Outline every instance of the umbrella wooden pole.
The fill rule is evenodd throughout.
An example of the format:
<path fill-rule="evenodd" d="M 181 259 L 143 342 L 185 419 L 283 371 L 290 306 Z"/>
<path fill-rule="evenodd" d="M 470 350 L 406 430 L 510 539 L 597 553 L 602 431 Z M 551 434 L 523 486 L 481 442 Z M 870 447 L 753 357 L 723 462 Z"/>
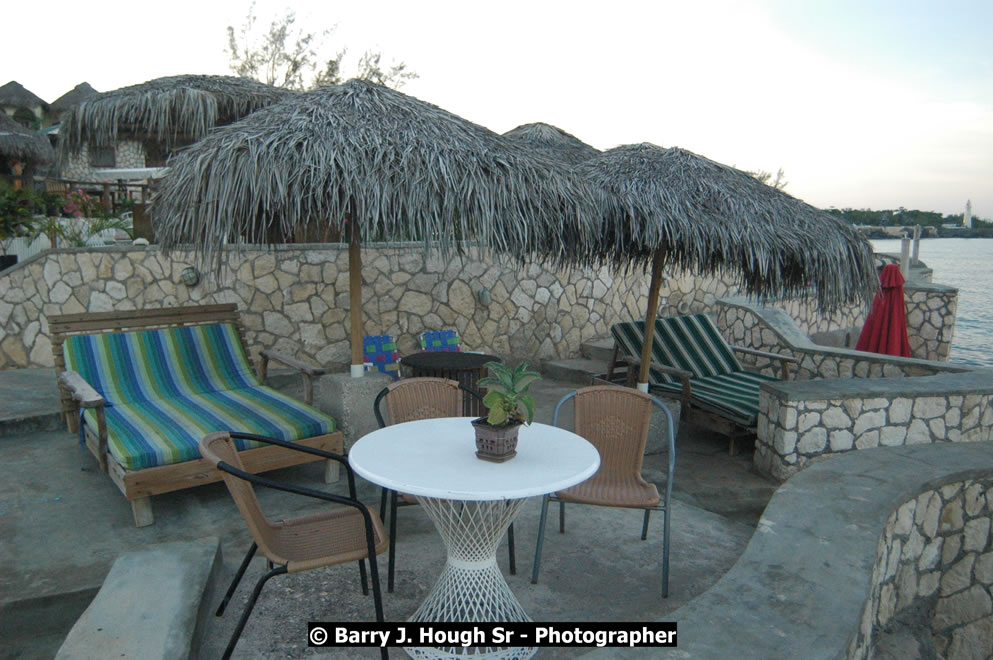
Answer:
<path fill-rule="evenodd" d="M 648 306 L 646 315 L 644 337 L 638 383 L 638 390 L 648 392 L 648 377 L 652 354 L 652 346 L 654 331 L 654 324 L 656 320 L 663 268 L 665 259 L 663 250 L 659 249 L 654 254 L 652 262 L 652 269 L 649 293 Z"/>
<path fill-rule="evenodd" d="M 354 217 L 349 219 L 349 285 L 351 312 L 351 377 L 356 378 L 362 377 L 364 373 L 362 343 L 363 339 L 361 303 L 361 260 L 359 224 Z"/>

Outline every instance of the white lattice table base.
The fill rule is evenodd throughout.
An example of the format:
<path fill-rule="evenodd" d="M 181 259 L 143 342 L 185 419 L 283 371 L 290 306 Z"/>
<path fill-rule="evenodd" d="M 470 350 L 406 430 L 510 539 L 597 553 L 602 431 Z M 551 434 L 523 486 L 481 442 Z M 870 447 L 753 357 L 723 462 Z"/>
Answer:
<path fill-rule="evenodd" d="M 505 532 L 520 510 L 526 499 L 490 501 L 462 501 L 419 497 L 420 503 L 434 522 L 447 548 L 447 563 L 438 581 L 426 599 L 409 620 L 415 622 L 521 622 L 531 621 L 510 589 L 497 565 L 496 550 Z M 536 653 L 536 648 L 521 647 L 480 648 L 405 648 L 412 658 L 454 658 L 477 657 L 512 659 L 530 658 Z"/>

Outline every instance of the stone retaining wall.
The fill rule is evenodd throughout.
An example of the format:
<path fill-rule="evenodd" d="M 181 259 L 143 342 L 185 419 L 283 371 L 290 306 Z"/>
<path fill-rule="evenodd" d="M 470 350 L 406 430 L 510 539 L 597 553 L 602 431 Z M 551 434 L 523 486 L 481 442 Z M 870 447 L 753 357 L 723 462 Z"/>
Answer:
<path fill-rule="evenodd" d="M 901 648 L 912 652 L 916 642 L 917 652 L 913 657 L 939 657 L 953 659 L 993 659 L 993 537 L 990 530 L 993 517 L 993 477 L 949 484 L 924 492 L 902 505 L 890 516 L 880 541 L 872 576 L 871 594 L 864 610 L 860 630 L 850 649 L 849 657 L 859 660 L 885 654 L 879 651 Z"/>
<path fill-rule="evenodd" d="M 191 252 L 175 251 L 169 258 L 156 248 L 90 248 L 50 250 L 0 274 L 0 368 L 53 365 L 46 316 L 53 314 L 149 308 L 200 303 L 235 302 L 242 311 L 252 349 L 272 348 L 325 367 L 344 367 L 349 361 L 347 248 L 337 245 L 290 245 L 271 250 L 250 249 L 229 253 L 228 267 L 219 278 L 205 277 L 194 288 L 181 284 L 181 272 L 194 261 Z M 615 278 L 607 269 L 557 272 L 533 266 L 523 268 L 469 255 L 465 260 L 427 257 L 419 246 L 375 246 L 363 248 L 364 333 L 396 335 L 402 354 L 418 350 L 417 335 L 425 329 L 456 327 L 466 347 L 506 355 L 528 356 L 532 361 L 578 356 L 581 342 L 608 334 L 611 323 L 642 316 L 647 297 L 647 282 L 640 273 Z M 699 307 L 697 294 L 683 292 L 672 299 Z M 480 301 L 479 290 L 486 289 L 486 303 Z"/>
<path fill-rule="evenodd" d="M 958 292 L 955 288 L 927 283 L 906 284 L 905 296 L 911 357 L 926 360 L 944 361 L 948 359 L 954 332 Z M 777 330 L 775 322 L 763 321 L 762 314 L 768 315 L 769 306 L 764 307 L 740 298 L 720 300 L 717 307 L 717 324 L 731 344 L 784 354 L 792 349 Z M 823 346 L 812 345 L 805 362 L 801 367 L 801 377 L 843 377 L 843 373 L 868 376 L 873 362 L 863 359 L 865 374 L 860 374 L 854 362 L 844 365 L 845 360 L 830 357 Z M 851 310 L 827 318 L 841 317 L 850 325 L 796 323 L 804 338 L 815 333 L 845 328 L 861 328 L 865 319 L 864 315 Z M 785 311 L 787 316 L 795 322 L 803 316 L 800 303 L 794 301 L 770 306 Z M 811 342 L 803 341 L 805 347 Z"/>
<path fill-rule="evenodd" d="M 826 455 L 876 447 L 946 442 L 969 442 L 993 439 L 993 374 L 986 369 L 916 378 L 890 378 L 789 382 L 764 385 L 761 393 L 757 436 L 753 461 L 759 472 L 784 481 L 806 466 L 811 460 Z"/>

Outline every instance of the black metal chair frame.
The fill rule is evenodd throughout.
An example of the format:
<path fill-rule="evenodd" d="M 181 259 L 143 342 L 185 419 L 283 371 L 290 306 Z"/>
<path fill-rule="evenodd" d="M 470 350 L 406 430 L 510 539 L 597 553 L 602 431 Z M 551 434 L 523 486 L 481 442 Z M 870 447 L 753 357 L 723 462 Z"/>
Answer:
<path fill-rule="evenodd" d="M 396 519 L 398 505 L 409 506 L 414 503 L 399 501 L 397 491 L 383 487 L 381 496 L 380 509 L 380 518 L 386 520 L 385 515 L 387 503 L 389 497 L 389 531 L 390 543 L 388 559 L 388 568 L 387 591 L 392 594 L 394 590 L 394 575 L 396 539 Z M 507 532 L 508 538 L 509 568 L 511 575 L 516 575 L 516 558 L 513 523 L 511 523 Z M 379 392 L 374 402 L 374 412 L 379 428 L 385 428 L 387 424 L 381 410 L 381 403 L 389 392 L 389 386 Z M 483 397 L 479 392 L 462 384 L 458 384 L 459 389 L 482 402 Z"/>
<path fill-rule="evenodd" d="M 231 432 L 230 437 L 271 444 L 337 461 L 345 466 L 350 497 L 345 497 L 276 481 L 243 471 L 223 461 L 218 462 L 218 469 L 258 486 L 318 499 L 356 508 L 363 516 L 372 584 L 376 621 L 383 624 L 384 618 L 372 520 L 367 506 L 357 499 L 354 474 L 346 458 L 338 454 L 285 441 L 247 433 Z M 226 660 L 230 658 L 264 585 L 273 577 L 288 573 L 286 565 L 274 566 L 272 561 L 267 560 L 269 570 L 257 582 L 222 657 Z M 257 550 L 257 543 L 253 541 L 216 612 L 216 616 L 222 616 Z M 368 595 L 368 584 L 364 560 L 359 560 L 360 579 L 363 595 Z M 388 651 L 382 647 L 381 658 L 388 658 Z"/>
<path fill-rule="evenodd" d="M 663 511 L 662 598 L 668 598 L 670 542 L 670 513 L 672 486 L 676 456 L 674 426 L 672 413 L 664 403 L 652 395 L 651 402 L 665 413 L 667 424 L 669 456 L 664 496 L 662 494 L 660 504 L 653 507 L 645 507 L 641 536 L 641 540 L 646 540 L 651 511 Z M 537 585 L 549 502 L 553 499 L 559 503 L 559 525 L 561 534 L 565 534 L 565 502 L 552 493 L 543 496 L 531 583 Z M 562 397 L 555 407 L 553 414 L 553 426 L 557 426 L 560 410 L 564 403 L 576 396 L 577 392 L 574 391 Z"/>

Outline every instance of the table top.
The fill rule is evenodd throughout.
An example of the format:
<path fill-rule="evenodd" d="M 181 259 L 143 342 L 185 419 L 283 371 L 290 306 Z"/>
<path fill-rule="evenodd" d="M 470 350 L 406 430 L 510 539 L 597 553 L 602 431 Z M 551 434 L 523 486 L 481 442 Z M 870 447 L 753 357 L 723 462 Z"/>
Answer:
<path fill-rule="evenodd" d="M 479 501 L 524 498 L 559 491 L 586 480 L 596 472 L 600 463 L 598 451 L 580 435 L 552 426 L 536 423 L 520 427 L 517 456 L 503 463 L 495 463 L 478 459 L 475 454 L 475 436 L 470 417 L 426 419 L 389 426 L 375 431 L 359 439 L 349 451 L 349 462 L 356 473 L 375 484 L 413 495 L 454 500 Z"/>
<path fill-rule="evenodd" d="M 497 356 L 482 353 L 430 351 L 421 351 L 402 358 L 402 364 L 417 369 L 479 369 L 486 363 L 492 361 L 499 362 L 502 360 Z"/>

